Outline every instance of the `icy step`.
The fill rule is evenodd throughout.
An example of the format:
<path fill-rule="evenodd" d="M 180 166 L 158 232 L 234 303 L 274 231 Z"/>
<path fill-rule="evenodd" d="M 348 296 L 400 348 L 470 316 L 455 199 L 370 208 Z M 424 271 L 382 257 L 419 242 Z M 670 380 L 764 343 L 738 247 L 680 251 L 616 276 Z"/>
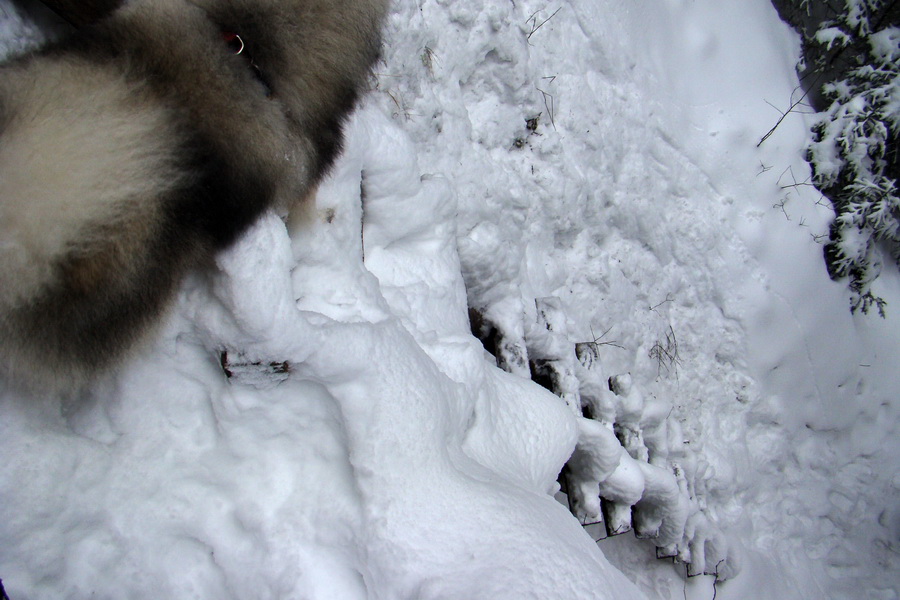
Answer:
<path fill-rule="evenodd" d="M 577 360 L 575 367 L 575 373 L 578 380 L 583 414 L 587 418 L 609 424 L 610 428 L 616 420 L 616 399 L 614 394 L 610 391 L 608 381 L 603 375 L 599 352 L 600 346 L 597 342 L 582 342 L 575 344 L 575 352 Z"/>
<path fill-rule="evenodd" d="M 491 321 L 485 316 L 484 311 L 469 307 L 469 315 L 470 325 L 473 333 L 482 343 L 486 351 L 494 356 L 496 364 L 500 369 L 527 379 L 531 378 L 528 353 L 524 336 L 515 332 L 514 328 L 502 326 Z"/>
<path fill-rule="evenodd" d="M 535 299 L 536 320 L 525 331 L 526 339 L 532 359 L 553 360 L 574 363 L 575 356 L 574 345 L 569 339 L 567 318 L 563 310 L 561 300 L 556 297 L 545 297 Z"/>
<path fill-rule="evenodd" d="M 579 440 L 565 470 L 570 509 L 582 524 L 602 521 L 599 483 L 607 479 L 618 466 L 622 450 L 612 431 L 611 427 L 589 419 L 580 418 L 576 420 L 579 430 Z"/>
<path fill-rule="evenodd" d="M 530 365 L 533 380 L 552 391 L 565 401 L 570 410 L 580 417 L 582 413 L 581 399 L 579 391 L 579 382 L 571 361 L 538 359 L 532 361 Z"/>
<path fill-rule="evenodd" d="M 539 383 L 563 399 L 572 412 L 578 416 L 582 416 L 582 404 L 580 392 L 580 382 L 576 374 L 576 354 L 574 346 L 569 340 L 567 321 L 560 299 L 555 297 L 535 298 L 536 321 L 526 331 L 526 341 L 529 352 L 532 379 Z"/>
<path fill-rule="evenodd" d="M 632 531 L 631 505 L 624 503 L 603 500 L 601 504 L 606 531 L 609 536 L 615 536 Z"/>

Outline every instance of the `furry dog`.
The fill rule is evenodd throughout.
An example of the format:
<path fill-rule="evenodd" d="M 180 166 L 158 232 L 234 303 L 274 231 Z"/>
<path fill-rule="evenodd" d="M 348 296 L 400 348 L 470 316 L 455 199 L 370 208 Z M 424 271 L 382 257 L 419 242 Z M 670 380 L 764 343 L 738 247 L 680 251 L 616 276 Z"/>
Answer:
<path fill-rule="evenodd" d="M 379 53 L 381 24 L 388 0 L 131 0 L 99 22 L 37 52 L 0 66 L 0 364 L 5 379 L 33 388 L 77 388 L 119 362 L 146 335 L 170 301 L 183 275 L 229 245 L 270 206 L 286 208 L 309 193 L 340 151 L 342 122 L 354 104 Z"/>

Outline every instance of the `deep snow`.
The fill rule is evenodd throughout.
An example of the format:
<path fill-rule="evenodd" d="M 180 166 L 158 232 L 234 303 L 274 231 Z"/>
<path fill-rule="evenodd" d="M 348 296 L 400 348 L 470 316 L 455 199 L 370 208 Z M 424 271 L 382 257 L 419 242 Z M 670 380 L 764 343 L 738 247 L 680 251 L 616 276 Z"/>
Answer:
<path fill-rule="evenodd" d="M 793 114 L 757 149 L 757 143 L 790 103 L 799 43 L 766 0 L 724 3 L 711 0 L 529 2 L 397 2 L 372 93 L 349 126 L 347 150 L 312 208 L 287 224 L 271 214 L 219 260 L 220 273 L 192 275 L 159 338 L 119 374 L 77 402 L 0 396 L 0 575 L 12 599 L 97 597 L 298 598 L 640 598 L 610 560 L 650 598 L 712 598 L 713 577 L 682 578 L 684 566 L 653 559 L 653 545 L 625 535 L 595 543 L 553 495 L 557 473 L 585 428 L 560 399 L 525 379 L 496 369 L 469 330 L 467 303 L 537 348 L 535 298 L 557 297 L 571 343 L 600 338 L 603 377 L 629 372 L 647 406 L 663 407 L 694 485 L 695 499 L 729 541 L 729 560 L 743 572 L 715 589 L 716 598 L 898 598 L 900 528 L 897 417 L 900 276 L 883 274 L 876 292 L 889 300 L 888 320 L 850 315 L 846 289 L 828 280 L 815 236 L 825 231 L 829 213 L 811 187 L 802 157 L 809 122 Z M 6 1 L 0 3 L 4 44 L 17 47 L 37 38 Z M 249 365 L 227 380 L 219 364 L 222 349 L 233 363 L 289 362 L 287 378 Z M 677 344 L 677 362 L 651 355 L 671 337 Z"/>

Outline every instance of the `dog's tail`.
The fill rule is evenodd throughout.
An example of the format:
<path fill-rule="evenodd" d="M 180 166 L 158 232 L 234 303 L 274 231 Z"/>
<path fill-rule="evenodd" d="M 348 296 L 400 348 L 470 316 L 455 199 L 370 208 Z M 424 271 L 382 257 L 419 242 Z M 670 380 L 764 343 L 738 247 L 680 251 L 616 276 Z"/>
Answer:
<path fill-rule="evenodd" d="M 159 104 L 141 82 L 127 82 L 117 73 L 77 59 L 52 57 L 4 66 L 0 78 L 0 326 L 0 354 L 6 371 L 16 379 L 40 385 L 56 381 L 75 386 L 90 374 L 111 365 L 161 310 L 190 251 L 170 235 L 166 225 L 166 197 L 191 177 L 181 164 L 178 148 L 184 145 L 183 135 L 171 111 Z"/>
<path fill-rule="evenodd" d="M 266 208 L 299 200 L 315 186 L 340 150 L 343 121 L 352 108 L 380 48 L 380 30 L 388 0 L 133 0 L 73 38 L 0 67 L 0 373 L 33 387 L 77 387 L 119 361 L 160 317 L 186 269 L 233 242 Z M 240 36 L 241 56 L 230 53 L 223 32 Z"/>

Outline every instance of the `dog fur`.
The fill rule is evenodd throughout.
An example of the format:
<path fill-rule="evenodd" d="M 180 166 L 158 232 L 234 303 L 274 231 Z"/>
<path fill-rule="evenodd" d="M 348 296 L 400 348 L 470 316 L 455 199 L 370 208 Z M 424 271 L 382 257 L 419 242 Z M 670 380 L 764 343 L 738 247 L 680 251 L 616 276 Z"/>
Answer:
<path fill-rule="evenodd" d="M 205 262 L 230 244 L 270 206 L 285 209 L 312 191 L 340 150 L 342 123 L 357 98 L 378 55 L 386 0 L 132 0 L 98 23 L 65 40 L 0 66 L 0 369 L 5 380 L 36 389 L 77 389 L 120 362 L 159 320 L 186 271 Z M 223 32 L 237 33 L 246 48 L 236 55 L 223 39 Z"/>

